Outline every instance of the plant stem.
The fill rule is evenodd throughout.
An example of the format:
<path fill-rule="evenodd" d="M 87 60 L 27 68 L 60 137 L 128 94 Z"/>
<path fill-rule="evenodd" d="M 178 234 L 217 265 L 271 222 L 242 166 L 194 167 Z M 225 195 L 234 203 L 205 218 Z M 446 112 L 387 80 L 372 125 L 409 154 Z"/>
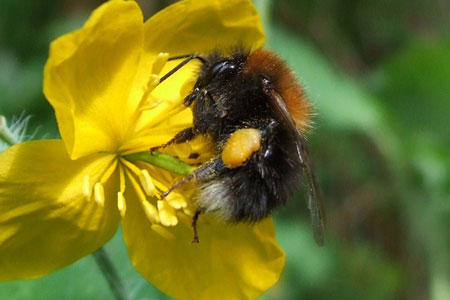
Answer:
<path fill-rule="evenodd" d="M 7 126 L 5 117 L 0 115 L 0 140 L 4 142 L 9 146 L 12 146 L 18 143 L 18 142 Z"/>
<path fill-rule="evenodd" d="M 175 174 L 186 176 L 192 173 L 195 168 L 184 162 L 176 158 L 164 153 L 156 151 L 154 152 L 146 151 L 132 154 L 125 156 L 126 159 L 132 162 L 140 160 L 148 163 L 168 171 Z"/>
<path fill-rule="evenodd" d="M 112 292 L 117 300 L 128 300 L 129 298 L 127 294 L 123 283 L 109 256 L 103 247 L 102 247 L 92 254 L 97 264 L 108 283 Z"/>

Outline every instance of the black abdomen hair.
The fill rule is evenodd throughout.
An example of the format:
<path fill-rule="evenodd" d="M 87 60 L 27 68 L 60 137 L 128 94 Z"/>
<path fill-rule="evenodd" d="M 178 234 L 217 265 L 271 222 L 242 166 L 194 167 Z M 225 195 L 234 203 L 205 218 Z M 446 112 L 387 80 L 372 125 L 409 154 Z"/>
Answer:
<path fill-rule="evenodd" d="M 238 168 L 225 169 L 212 180 L 200 184 L 199 188 L 198 205 L 206 212 L 214 212 L 225 219 L 232 221 L 243 221 L 256 222 L 270 215 L 272 211 L 286 202 L 287 198 L 297 190 L 300 182 L 301 170 L 300 162 L 294 154 L 296 150 L 288 131 L 277 124 L 273 119 L 263 130 L 263 139 L 261 149 L 252 156 L 248 161 Z"/>

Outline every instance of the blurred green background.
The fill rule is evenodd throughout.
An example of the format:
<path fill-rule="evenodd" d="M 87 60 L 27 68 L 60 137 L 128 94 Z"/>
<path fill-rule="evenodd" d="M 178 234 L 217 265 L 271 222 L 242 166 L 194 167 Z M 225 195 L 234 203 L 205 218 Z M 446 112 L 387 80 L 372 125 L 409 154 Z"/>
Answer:
<path fill-rule="evenodd" d="M 286 268 L 279 283 L 266 293 L 263 299 L 450 299 L 450 2 L 445 0 L 351 1 L 336 1 L 256 0 L 268 37 L 267 47 L 276 51 L 295 69 L 316 109 L 315 130 L 309 137 L 310 150 L 326 201 L 328 220 L 326 246 L 319 249 L 313 241 L 303 192 L 276 215 L 277 236 L 287 255 Z M 0 112 L 10 120 L 14 116 L 32 114 L 27 134 L 40 138 L 58 137 L 54 116 L 41 91 L 43 69 L 50 41 L 62 34 L 80 27 L 94 7 L 103 1 L 81 0 L 0 0 Z M 92 257 L 86 257 L 73 265 L 37 280 L 0 283 L 0 299 L 111 299 L 112 295 Z M 168 299 L 140 277 L 129 262 L 120 231 L 106 247 L 134 299 Z M 142 0 L 141 5 L 147 17 L 171 2 Z"/>

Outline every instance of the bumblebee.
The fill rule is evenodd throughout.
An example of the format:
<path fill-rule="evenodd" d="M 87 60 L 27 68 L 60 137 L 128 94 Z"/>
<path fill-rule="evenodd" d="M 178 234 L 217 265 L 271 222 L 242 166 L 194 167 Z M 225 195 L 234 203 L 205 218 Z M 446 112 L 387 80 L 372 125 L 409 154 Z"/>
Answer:
<path fill-rule="evenodd" d="M 193 110 L 193 126 L 181 131 L 166 143 L 149 150 L 154 151 L 172 145 L 189 141 L 200 135 L 206 135 L 212 142 L 214 151 L 213 159 L 197 168 L 193 173 L 178 182 L 161 196 L 166 197 L 171 191 L 192 180 L 196 182 L 198 190 L 196 203 L 197 209 L 193 219 L 194 238 L 193 242 L 199 242 L 196 227 L 198 216 L 202 213 L 212 213 L 229 222 L 257 222 L 267 217 L 297 191 L 303 179 L 308 187 L 308 206 L 311 213 L 314 238 L 319 245 L 323 244 L 324 213 L 320 193 L 311 165 L 303 134 L 309 127 L 310 105 L 292 70 L 273 52 L 263 49 L 251 51 L 238 47 L 227 55 L 217 51 L 205 56 L 196 54 L 173 57 L 169 60 L 182 60 L 177 66 L 162 77 L 161 83 L 189 62 L 195 59 L 201 62 L 198 77 L 191 93 L 186 96 L 183 103 Z"/>

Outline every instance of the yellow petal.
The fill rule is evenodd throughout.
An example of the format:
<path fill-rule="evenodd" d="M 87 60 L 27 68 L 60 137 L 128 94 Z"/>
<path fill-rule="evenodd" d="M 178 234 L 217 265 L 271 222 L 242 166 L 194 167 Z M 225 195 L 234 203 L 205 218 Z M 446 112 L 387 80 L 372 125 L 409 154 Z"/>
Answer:
<path fill-rule="evenodd" d="M 96 250 L 112 237 L 116 230 L 120 218 L 117 210 L 116 195 L 112 193 L 112 185 L 117 185 L 117 176 L 113 176 L 105 184 L 105 202 L 103 207 L 93 201 L 86 201 L 85 174 L 92 173 L 89 179 L 93 182 L 100 180 L 101 173 L 111 162 L 114 157 L 98 154 L 74 161 L 70 159 L 61 140 L 43 140 L 24 143 L 12 147 L 0 154 L 0 281 L 8 280 L 32 278 L 44 275 L 72 263 L 78 259 Z"/>
<path fill-rule="evenodd" d="M 153 110 L 148 112 L 144 112 L 140 121 L 140 132 L 134 134 L 120 150 L 126 151 L 129 150 L 133 150 L 131 152 L 147 151 L 151 147 L 160 145 L 168 141 L 182 130 L 192 125 L 192 114 L 190 109 L 182 109 L 181 112 L 176 113 L 172 116 L 168 116 L 162 109 L 166 102 Z M 182 108 L 182 106 L 177 106 Z"/>
<path fill-rule="evenodd" d="M 261 47 L 264 43 L 264 35 L 259 17 L 255 8 L 250 0 L 212 0 L 206 1 L 188 0 L 178 2 L 154 15 L 145 24 L 145 40 L 146 50 L 151 53 L 168 52 L 171 56 L 209 51 L 213 48 L 228 48 L 234 43 L 253 48 Z"/>
<path fill-rule="evenodd" d="M 142 50 L 143 36 L 143 18 L 139 6 L 133 1 L 110 1 L 96 9 L 83 28 L 75 32 L 61 37 L 51 44 L 50 55 L 44 70 L 44 93 L 55 110 L 60 132 L 71 158 L 75 159 L 85 155 L 102 151 L 115 151 L 126 135 L 130 120 L 140 99 L 137 95 L 145 91 L 136 87 L 145 85 L 149 75 L 145 78 L 136 78 L 136 72 L 138 68 Z"/>
<path fill-rule="evenodd" d="M 171 227 L 165 227 L 162 235 L 159 228 L 153 228 L 151 223 L 147 219 L 137 201 L 127 201 L 127 213 L 123 219 L 123 234 L 129 251 L 129 255 L 136 269 L 151 283 L 169 296 L 179 299 L 217 299 L 219 294 L 221 299 L 254 299 L 260 295 L 278 280 L 284 266 L 285 259 L 284 254 L 275 240 L 272 220 L 268 219 L 254 226 L 243 224 L 236 225 L 218 224 L 210 216 L 205 223 L 205 216 L 201 216 L 198 224 L 200 244 L 191 244 L 193 233 L 189 223 L 179 222 L 177 226 Z M 136 198 L 129 193 L 126 200 Z"/>

